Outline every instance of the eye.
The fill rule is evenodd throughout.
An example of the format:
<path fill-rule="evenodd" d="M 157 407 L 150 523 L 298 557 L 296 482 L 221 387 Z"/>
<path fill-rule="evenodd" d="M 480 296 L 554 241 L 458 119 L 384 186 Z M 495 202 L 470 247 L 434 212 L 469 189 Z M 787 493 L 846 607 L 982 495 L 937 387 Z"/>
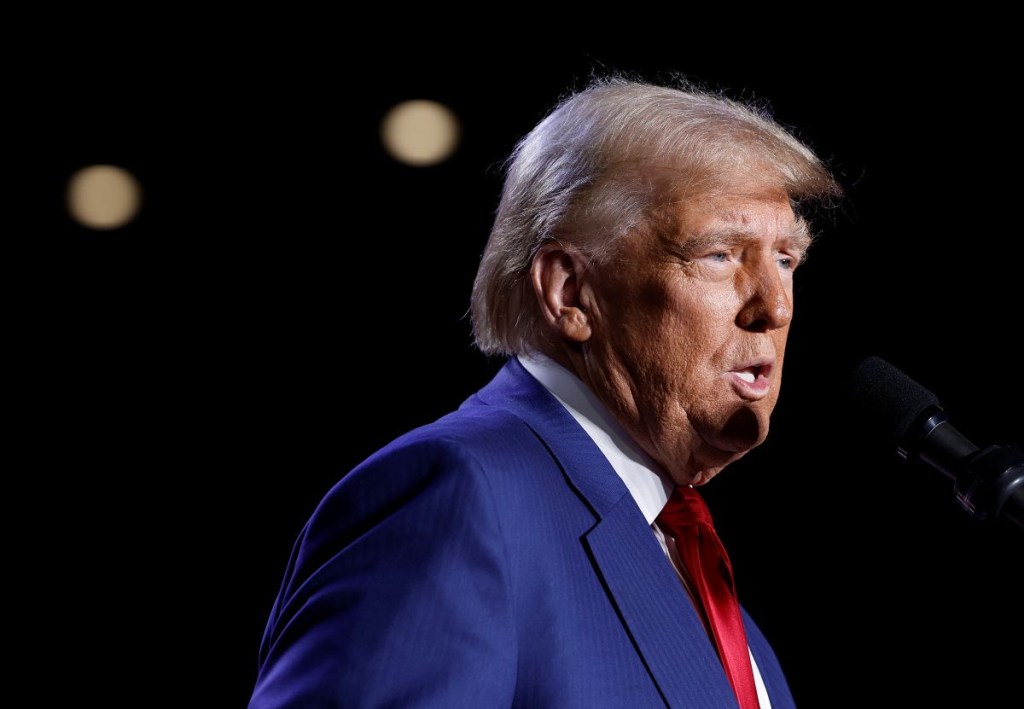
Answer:
<path fill-rule="evenodd" d="M 791 271 L 795 269 L 801 260 L 797 257 L 786 254 L 782 254 L 776 258 L 776 262 L 781 269 Z"/>
<path fill-rule="evenodd" d="M 715 262 L 723 263 L 728 261 L 730 257 L 730 253 L 727 251 L 717 251 L 709 254 L 705 257 Z"/>

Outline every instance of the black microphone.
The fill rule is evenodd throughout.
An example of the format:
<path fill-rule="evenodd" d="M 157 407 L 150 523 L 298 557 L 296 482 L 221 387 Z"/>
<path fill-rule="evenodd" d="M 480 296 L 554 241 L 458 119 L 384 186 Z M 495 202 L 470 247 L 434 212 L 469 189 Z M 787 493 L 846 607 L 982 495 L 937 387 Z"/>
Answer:
<path fill-rule="evenodd" d="M 847 390 L 850 404 L 867 432 L 879 440 L 900 458 L 909 462 L 922 462 L 941 472 L 953 481 L 957 501 L 975 520 L 1009 522 L 1024 529 L 1024 451 L 1015 446 L 991 446 L 981 449 L 950 424 L 948 416 L 933 393 L 886 361 L 876 356 L 870 356 L 860 361 L 850 373 Z"/>

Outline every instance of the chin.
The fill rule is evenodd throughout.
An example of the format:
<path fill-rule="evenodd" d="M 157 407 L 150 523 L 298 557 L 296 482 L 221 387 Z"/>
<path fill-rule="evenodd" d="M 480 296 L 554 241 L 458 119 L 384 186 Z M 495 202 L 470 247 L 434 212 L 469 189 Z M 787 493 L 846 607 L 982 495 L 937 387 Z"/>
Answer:
<path fill-rule="evenodd" d="M 701 466 L 693 476 L 690 483 L 696 487 L 701 486 L 709 482 L 731 464 L 744 456 L 747 451 L 730 453 L 725 461 L 719 464 L 711 463 Z"/>
<path fill-rule="evenodd" d="M 723 451 L 730 451 L 738 457 L 745 454 L 765 441 L 769 430 L 769 416 L 746 406 L 737 410 L 716 433 L 712 440 L 716 447 Z"/>
<path fill-rule="evenodd" d="M 750 446 L 737 450 L 725 450 L 718 448 L 711 448 L 703 453 L 697 471 L 688 482 L 693 485 L 698 487 L 707 483 L 732 463 L 744 457 L 754 446 Z"/>

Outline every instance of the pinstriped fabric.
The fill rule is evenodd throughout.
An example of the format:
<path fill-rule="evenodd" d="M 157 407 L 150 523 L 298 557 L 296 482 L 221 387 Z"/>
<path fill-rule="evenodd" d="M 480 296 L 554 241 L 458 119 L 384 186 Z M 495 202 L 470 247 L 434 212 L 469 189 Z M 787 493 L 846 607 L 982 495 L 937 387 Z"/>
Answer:
<path fill-rule="evenodd" d="M 695 594 L 704 610 L 721 661 L 743 709 L 760 709 L 742 616 L 737 598 L 730 560 L 714 528 L 710 512 L 698 491 L 690 486 L 676 486 L 659 519 L 671 532 Z"/>

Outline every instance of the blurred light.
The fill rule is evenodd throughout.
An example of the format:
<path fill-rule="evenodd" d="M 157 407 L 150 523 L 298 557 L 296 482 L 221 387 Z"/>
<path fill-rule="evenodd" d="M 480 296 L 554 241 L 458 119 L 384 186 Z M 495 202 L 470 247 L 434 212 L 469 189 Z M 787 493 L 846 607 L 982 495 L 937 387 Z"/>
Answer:
<path fill-rule="evenodd" d="M 94 165 L 77 170 L 70 178 L 67 191 L 67 207 L 72 218 L 87 227 L 97 230 L 110 230 L 120 228 L 132 220 L 138 212 L 141 201 L 141 189 L 137 180 L 131 173 L 119 167 L 111 165 Z"/>
<path fill-rule="evenodd" d="M 458 143 L 460 130 L 459 121 L 450 109 L 439 103 L 427 100 L 411 100 L 397 104 L 388 111 L 382 122 L 381 135 L 385 148 L 397 160 L 415 166 L 428 166 L 441 162 L 453 153 Z"/>

